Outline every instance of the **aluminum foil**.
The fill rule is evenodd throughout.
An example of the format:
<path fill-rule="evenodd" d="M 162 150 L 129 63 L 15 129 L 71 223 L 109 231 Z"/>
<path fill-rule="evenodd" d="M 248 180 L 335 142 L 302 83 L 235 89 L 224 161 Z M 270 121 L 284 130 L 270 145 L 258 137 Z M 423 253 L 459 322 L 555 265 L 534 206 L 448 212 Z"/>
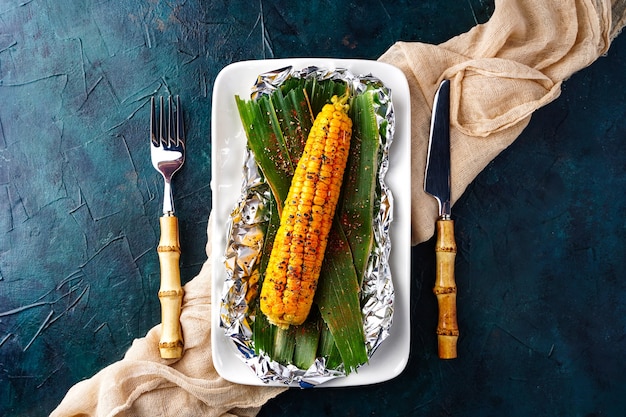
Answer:
<path fill-rule="evenodd" d="M 224 261 L 227 274 L 220 302 L 221 326 L 237 348 L 240 357 L 263 382 L 313 387 L 333 379 L 347 376 L 341 367 L 337 370 L 327 369 L 323 358 L 318 358 L 309 369 L 299 369 L 292 365 L 283 365 L 262 354 L 256 356 L 252 339 L 253 311 L 249 311 L 246 296 L 249 289 L 254 291 L 258 282 L 258 268 L 261 256 L 265 228 L 270 216 L 268 204 L 270 197 L 269 187 L 263 180 L 252 153 L 247 148 L 243 164 L 243 176 L 240 198 L 229 216 L 227 242 Z M 353 94 L 358 94 L 370 86 L 374 86 L 377 95 L 375 103 L 381 142 L 381 153 L 378 175 L 380 208 L 374 219 L 374 247 L 368 261 L 368 266 L 362 285 L 361 300 L 366 347 L 369 359 L 387 337 L 393 321 L 394 301 L 394 289 L 389 262 L 391 249 L 390 226 L 393 219 L 393 196 L 384 181 L 389 162 L 388 153 L 393 139 L 395 122 L 390 90 L 378 79 L 370 74 L 355 75 L 346 69 L 328 69 L 316 67 L 309 67 L 299 70 L 287 67 L 259 75 L 252 90 L 251 99 L 271 93 L 290 77 L 340 80 L 348 83 Z"/>

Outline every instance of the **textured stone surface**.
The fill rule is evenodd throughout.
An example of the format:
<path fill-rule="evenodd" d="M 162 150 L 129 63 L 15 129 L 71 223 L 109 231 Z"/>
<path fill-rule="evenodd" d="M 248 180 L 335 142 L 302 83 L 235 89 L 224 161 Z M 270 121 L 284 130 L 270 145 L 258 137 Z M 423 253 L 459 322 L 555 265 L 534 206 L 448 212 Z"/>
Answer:
<path fill-rule="evenodd" d="M 0 3 L 0 415 L 46 416 L 72 385 L 120 358 L 131 343 L 159 321 L 157 240 L 162 181 L 150 164 L 147 140 L 149 97 L 156 94 L 181 94 L 188 134 L 188 161 L 174 184 L 181 224 L 183 281 L 193 278 L 204 260 L 205 229 L 210 208 L 210 119 L 212 84 L 219 70 L 232 62 L 249 59 L 319 56 L 377 59 L 396 39 L 440 43 L 488 19 L 494 4 L 482 1 L 309 2 L 306 6 L 278 1 L 98 1 L 8 0 Z M 432 240 L 413 249 L 412 351 L 407 370 L 395 380 L 374 386 L 343 389 L 292 390 L 267 403 L 260 416 L 555 415 L 617 415 L 626 407 L 625 313 L 626 161 L 621 148 L 626 135 L 626 38 L 620 37 L 604 57 L 566 82 L 560 99 L 537 112 L 524 134 L 480 175 L 453 209 L 457 227 L 460 342 L 458 360 L 444 362 L 436 358 L 433 246 Z"/>

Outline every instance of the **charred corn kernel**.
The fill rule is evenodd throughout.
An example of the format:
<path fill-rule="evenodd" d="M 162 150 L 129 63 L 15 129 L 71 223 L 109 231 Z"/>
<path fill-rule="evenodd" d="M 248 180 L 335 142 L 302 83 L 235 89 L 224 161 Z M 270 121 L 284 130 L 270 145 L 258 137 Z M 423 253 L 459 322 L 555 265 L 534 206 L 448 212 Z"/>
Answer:
<path fill-rule="evenodd" d="M 303 324 L 311 308 L 332 223 L 350 147 L 352 123 L 347 114 L 347 95 L 340 99 L 334 96 L 329 104 L 325 105 L 316 118 L 306 143 L 303 154 L 298 163 L 281 215 L 280 225 L 277 232 L 265 275 L 260 297 L 261 309 L 271 323 L 283 328 Z"/>

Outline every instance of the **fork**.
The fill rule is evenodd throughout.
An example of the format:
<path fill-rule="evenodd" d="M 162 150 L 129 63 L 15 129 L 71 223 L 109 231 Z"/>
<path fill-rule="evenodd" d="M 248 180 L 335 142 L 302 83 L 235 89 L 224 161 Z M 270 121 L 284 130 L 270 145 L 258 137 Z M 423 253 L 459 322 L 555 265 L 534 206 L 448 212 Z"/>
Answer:
<path fill-rule="evenodd" d="M 171 182 L 173 175 L 182 167 L 185 157 L 185 140 L 182 111 L 179 98 L 177 95 L 175 107 L 171 96 L 169 95 L 167 117 L 165 113 L 164 99 L 160 96 L 160 106 L 158 118 L 156 112 L 155 97 L 151 98 L 150 132 L 151 152 L 151 160 L 155 169 L 160 172 L 164 180 L 163 214 L 160 220 L 161 235 L 157 250 L 160 263 L 161 277 L 158 295 L 161 306 L 162 333 L 159 343 L 160 357 L 169 359 L 182 357 L 182 353 L 184 345 L 180 321 L 180 317 L 183 293 L 180 277 L 180 248 L 178 226 L 178 220 L 174 213 L 174 206 Z"/>

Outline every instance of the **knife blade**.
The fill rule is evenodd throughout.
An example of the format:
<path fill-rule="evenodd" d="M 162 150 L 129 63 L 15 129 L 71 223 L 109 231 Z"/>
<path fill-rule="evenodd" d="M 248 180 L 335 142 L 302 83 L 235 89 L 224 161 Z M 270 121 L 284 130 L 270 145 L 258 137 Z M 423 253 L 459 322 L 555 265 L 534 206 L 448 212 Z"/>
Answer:
<path fill-rule="evenodd" d="M 456 298 L 457 293 L 454 268 L 457 249 L 454 234 L 454 222 L 451 218 L 450 190 L 451 186 L 450 159 L 450 128 L 449 124 L 450 112 L 450 80 L 444 80 L 440 83 L 434 98 L 424 184 L 424 191 L 431 195 L 437 200 L 439 209 L 439 217 L 436 223 L 436 278 L 433 291 L 437 298 L 439 310 L 437 331 L 438 345 L 438 354 L 441 359 L 453 359 L 457 357 L 457 343 L 459 332 L 457 321 Z"/>

